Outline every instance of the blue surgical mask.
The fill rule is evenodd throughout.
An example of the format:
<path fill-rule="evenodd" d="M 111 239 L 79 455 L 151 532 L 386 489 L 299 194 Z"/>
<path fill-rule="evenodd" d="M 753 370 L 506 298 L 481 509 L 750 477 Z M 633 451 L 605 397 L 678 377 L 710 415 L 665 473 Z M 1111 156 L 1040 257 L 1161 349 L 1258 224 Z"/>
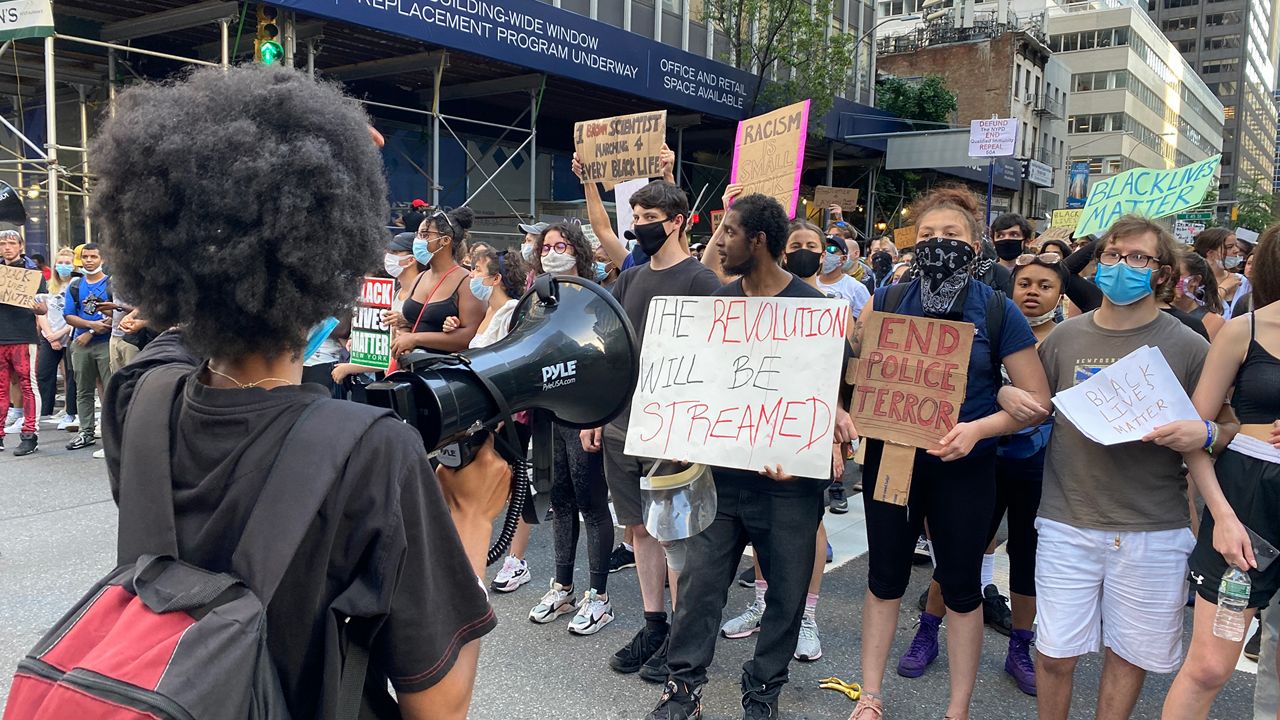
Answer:
<path fill-rule="evenodd" d="M 70 276 L 74 268 L 73 264 L 67 263 L 59 263 L 55 265 L 55 269 L 59 277 L 66 278 Z"/>
<path fill-rule="evenodd" d="M 303 355 L 304 362 L 310 358 L 318 350 L 320 346 L 331 334 L 338 324 L 337 318 L 333 317 L 329 317 L 313 328 L 309 336 Z"/>
<path fill-rule="evenodd" d="M 1123 306 L 1130 305 L 1141 300 L 1153 292 L 1150 282 L 1153 272 L 1152 268 L 1135 269 L 1122 261 L 1111 266 L 1098 264 L 1095 276 L 1095 283 L 1113 304 Z"/>
<path fill-rule="evenodd" d="M 521 255 L 526 262 L 532 262 L 534 255 L 534 245 L 526 242 L 521 249 Z"/>
<path fill-rule="evenodd" d="M 476 298 L 482 302 L 488 302 L 493 292 L 493 287 L 489 286 L 483 284 L 484 278 L 478 277 L 474 277 L 470 279 L 470 288 L 471 292 Z"/>
<path fill-rule="evenodd" d="M 429 265 L 435 253 L 429 249 L 429 241 L 422 239 L 414 238 L 412 248 L 413 255 L 418 262 L 423 265 Z"/>
<path fill-rule="evenodd" d="M 1242 256 L 1225 256 L 1222 260 L 1223 267 L 1227 270 L 1232 270 L 1239 266 L 1242 260 Z"/>
<path fill-rule="evenodd" d="M 609 272 L 606 262 L 595 261 L 594 266 L 596 278 L 595 276 L 596 282 L 601 282 L 608 276 Z"/>

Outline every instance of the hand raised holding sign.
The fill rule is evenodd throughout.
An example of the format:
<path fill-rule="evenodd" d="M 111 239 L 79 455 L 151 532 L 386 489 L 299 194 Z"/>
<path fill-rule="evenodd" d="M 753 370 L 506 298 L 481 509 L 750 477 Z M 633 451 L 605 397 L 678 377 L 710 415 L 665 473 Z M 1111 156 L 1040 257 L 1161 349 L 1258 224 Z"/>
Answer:
<path fill-rule="evenodd" d="M 730 183 L 726 188 L 722 198 L 722 204 L 726 211 L 729 209 L 733 202 L 745 189 L 745 185 L 738 183 Z"/>

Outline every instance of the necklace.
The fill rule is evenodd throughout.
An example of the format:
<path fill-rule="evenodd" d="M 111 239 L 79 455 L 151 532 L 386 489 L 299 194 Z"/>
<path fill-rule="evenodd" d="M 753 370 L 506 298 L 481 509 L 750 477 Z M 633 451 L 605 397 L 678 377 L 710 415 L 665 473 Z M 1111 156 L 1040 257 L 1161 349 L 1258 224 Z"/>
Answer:
<path fill-rule="evenodd" d="M 272 377 L 264 378 L 258 381 L 250 383 L 243 383 L 228 374 L 218 371 L 210 366 L 206 366 L 209 371 L 226 379 L 234 383 L 241 389 L 246 389 L 257 388 L 263 383 L 271 381 L 279 382 L 286 385 L 293 384 L 290 380 Z"/>

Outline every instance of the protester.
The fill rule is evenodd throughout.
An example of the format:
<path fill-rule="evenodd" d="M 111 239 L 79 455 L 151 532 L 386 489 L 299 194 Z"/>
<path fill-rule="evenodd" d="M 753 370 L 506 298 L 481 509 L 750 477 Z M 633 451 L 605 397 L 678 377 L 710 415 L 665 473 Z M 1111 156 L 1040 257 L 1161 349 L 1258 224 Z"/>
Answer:
<path fill-rule="evenodd" d="M 100 305 L 109 304 L 112 298 L 111 279 L 102 272 L 102 257 L 98 243 L 86 243 L 81 250 L 83 276 L 72 280 L 66 287 L 64 306 L 64 318 L 73 329 L 70 351 L 77 390 L 77 413 L 81 432 L 66 445 L 68 450 L 76 450 L 96 444 L 95 391 L 100 392 L 111 378 L 109 358 L 109 338 L 112 328 L 111 321 L 106 318 Z"/>
<path fill-rule="evenodd" d="M 719 499 L 715 520 L 706 529 L 685 541 L 686 558 L 667 657 L 670 678 L 657 708 L 648 716 L 657 720 L 681 720 L 700 717 L 700 700 L 708 666 L 712 662 L 720 614 L 723 610 L 739 557 L 748 541 L 752 543 L 764 577 L 769 580 L 759 634 L 752 660 L 744 665 L 741 683 L 744 718 L 777 718 L 778 699 L 809 603 L 816 606 L 817 596 L 806 599 L 813 566 L 797 559 L 812 557 L 813 539 L 822 519 L 826 478 L 795 478 L 784 467 L 765 467 L 756 472 L 717 467 L 712 469 Z M 709 250 L 720 255 L 724 272 L 740 277 L 713 294 L 726 297 L 824 297 L 821 293 L 778 265 L 787 239 L 787 216 L 777 201 L 759 193 L 736 199 L 726 213 Z M 853 426 L 843 409 L 836 423 L 836 441 L 845 443 L 853 438 Z"/>
<path fill-rule="evenodd" d="M 36 366 L 42 416 L 53 417 L 56 406 L 58 367 L 62 366 L 64 382 L 64 415 L 57 423 L 57 429 L 78 431 L 79 427 L 76 418 L 76 387 L 68 348 L 72 329 L 65 321 L 63 313 L 65 301 L 64 288 L 72 273 L 74 253 L 70 247 L 62 247 L 55 257 L 52 276 L 48 284 L 48 291 L 37 298 L 46 304 L 47 312 L 44 316 L 37 315 L 36 320 L 40 335 Z"/>
<path fill-rule="evenodd" d="M 898 257 L 898 250 L 892 237 L 887 236 L 883 236 L 872 241 L 869 248 L 869 253 L 873 254 L 882 251 L 888 253 L 895 261 Z"/>
<path fill-rule="evenodd" d="M 1182 452 L 1196 487 L 1206 505 L 1189 563 L 1197 594 L 1190 650 L 1165 699 L 1163 717 L 1170 720 L 1206 718 L 1216 696 L 1233 673 L 1245 639 L 1231 641 L 1214 635 L 1220 581 L 1232 567 L 1248 572 L 1252 586 L 1243 621 L 1247 629 L 1256 611 L 1267 606 L 1280 588 L 1280 566 L 1273 565 L 1260 572 L 1250 529 L 1270 544 L 1280 543 L 1275 500 L 1280 484 L 1280 450 L 1272 446 L 1280 440 L 1275 424 L 1280 415 L 1276 353 L 1280 347 L 1280 281 L 1280 225 L 1263 232 L 1255 251 L 1257 258 L 1252 289 L 1260 308 L 1246 317 L 1231 319 L 1214 338 L 1192 398 L 1203 421 L 1182 421 L 1157 428 L 1155 441 Z M 1228 396 L 1240 424 L 1238 442 L 1232 425 L 1218 425 L 1222 399 Z"/>
<path fill-rule="evenodd" d="M 666 663 L 665 647 L 669 629 L 664 600 L 664 585 L 669 583 L 675 592 L 679 581 L 668 569 L 664 549 L 645 529 L 641 503 L 640 480 L 650 468 L 650 461 L 624 453 L 631 408 L 629 404 L 614 421 L 605 427 L 582 431 L 581 442 L 587 452 L 603 452 L 606 478 L 618 523 L 631 531 L 643 605 L 645 624 L 628 643 L 608 660 L 611 668 L 622 673 L 636 673 L 646 666 L 648 675 L 661 674 Z M 630 197 L 634 223 L 628 233 L 650 260 L 624 270 L 611 289 L 634 328 L 644 328 L 651 299 L 660 296 L 707 296 L 722 286 L 714 272 L 688 255 L 683 232 L 689 216 L 688 196 L 673 184 L 664 180 L 649 183 Z M 609 233 L 593 222 L 594 229 L 605 245 Z M 588 207 L 592 205 L 591 198 L 593 184 L 588 184 Z"/>
<path fill-rule="evenodd" d="M 250 514 L 297 512 L 257 502 L 270 476 L 286 482 L 322 481 L 313 467 L 273 467 L 284 439 L 308 407 L 341 414 L 349 421 L 322 428 L 301 419 L 301 431 L 323 437 L 366 426 L 266 609 L 268 652 L 279 675 L 290 718 L 334 715 L 341 685 L 360 679 L 341 676 L 344 658 L 365 635 L 370 657 L 364 704 L 384 717 L 460 719 L 467 715 L 479 653 L 477 640 L 496 624 L 476 575 L 482 570 L 492 522 L 508 494 L 509 476 L 487 472 L 505 464 L 487 446 L 466 470 L 433 472 L 417 431 L 369 406 L 331 400 L 312 385 L 301 384 L 301 352 L 312 325 L 349 307 L 386 241 L 380 226 L 388 211 L 383 164 L 369 138 L 367 117 L 356 102 L 290 68 L 251 65 L 197 70 L 176 83 L 135 86 L 123 91 L 92 148 L 97 181 L 91 209 L 104 237 L 110 238 L 115 282 L 160 327 L 172 327 L 112 379 L 103 409 L 110 481 L 116 501 L 127 502 L 136 480 L 121 477 L 121 459 L 145 439 L 121 432 L 153 387 L 151 369 L 180 369 L 186 373 L 174 407 L 171 456 L 148 459 L 172 466 L 176 545 L 182 560 L 209 570 L 234 572 L 260 593 L 255 571 L 265 548 L 237 546 Z M 175 213 L 168 197 L 203 197 L 199 213 Z M 121 526 L 121 546 L 126 553 L 143 529 Z"/>
<path fill-rule="evenodd" d="M 977 198 L 962 188 L 941 188 L 918 199 L 910 214 L 917 219 L 916 264 L 920 275 L 905 285 L 881 289 L 863 311 L 876 310 L 974 323 L 976 331 L 969 360 L 965 395 L 957 423 L 934 450 L 915 452 L 910 496 L 905 508 L 873 499 L 884 443 L 868 439 L 863 474 L 869 548 L 869 588 L 864 597 L 862 632 L 863 691 L 851 719 L 878 720 L 884 713 L 883 678 L 897 622 L 901 600 L 910 579 L 911 559 L 926 519 L 932 537 L 936 567 L 934 573 L 949 613 L 948 638 L 951 690 L 946 717 L 967 719 L 981 650 L 983 620 L 980 581 L 981 558 L 988 543 L 988 523 L 972 521 L 992 517 L 996 503 L 995 452 L 998 439 L 1041 419 L 1050 402 L 1043 371 L 1035 355 L 1035 338 L 1024 316 L 1010 300 L 999 296 L 980 278 L 990 266 L 977 258 L 982 235 Z M 1041 416 L 1019 421 L 997 405 L 1001 363 L 1015 386 L 1033 395 Z"/>
<path fill-rule="evenodd" d="M 995 252 L 1001 265 L 1012 272 L 1016 267 L 1015 261 L 1026 252 L 1027 247 L 1033 236 L 1031 225 L 1024 217 L 1016 213 L 1006 213 L 997 217 L 992 223 L 990 229 Z"/>
<path fill-rule="evenodd" d="M 846 274 L 843 269 L 846 260 L 850 255 L 850 244 L 838 234 L 833 234 L 826 237 L 818 284 L 818 289 L 827 295 L 841 298 L 848 301 L 855 320 L 861 312 L 862 308 L 870 297 L 870 293 L 865 285 Z"/>
<path fill-rule="evenodd" d="M 483 242 L 476 242 L 470 244 L 467 250 L 467 259 L 466 266 L 472 270 L 477 267 L 481 257 L 489 255 L 494 252 L 494 248 L 490 244 Z"/>
<path fill-rule="evenodd" d="M 1129 717 L 1148 672 L 1174 672 L 1181 660 L 1182 609 L 1187 600 L 1186 561 L 1192 547 L 1185 477 L 1180 453 L 1159 444 L 1163 435 L 1145 437 L 1150 442 L 1103 446 L 1093 442 L 1059 413 L 1055 420 L 1046 461 L 1039 515 L 1036 575 L 1037 607 L 1037 686 L 1041 720 L 1065 720 L 1070 712 L 1075 668 L 1081 656 L 1105 648 L 1097 705 L 1099 717 Z M 1097 284 L 1105 296 L 1100 308 L 1063 322 L 1040 346 L 1039 352 L 1054 393 L 1065 391 L 1143 346 L 1159 349 L 1183 388 L 1194 389 L 1209 344 L 1156 306 L 1156 293 L 1177 281 L 1177 255 L 1173 239 L 1162 225 L 1132 214 L 1116 221 L 1097 244 Z"/>
<path fill-rule="evenodd" d="M 21 441 L 14 452 L 14 456 L 24 456 L 35 452 L 38 446 L 37 425 L 40 413 L 35 394 L 37 384 L 37 315 L 45 315 L 46 304 L 37 299 L 27 308 L 0 303 L 0 407 L 9 410 L 4 419 L 12 423 L 8 429 L 0 423 L 0 451 L 4 450 L 4 437 L 7 432 L 19 431 Z M 5 266 L 30 270 L 38 270 L 37 264 L 23 253 L 22 237 L 16 230 L 0 230 L 0 260 Z M 11 379 L 15 381 L 20 393 L 22 408 L 20 418 L 11 402 Z M 47 281 L 41 276 L 36 295 L 48 293 Z"/>
<path fill-rule="evenodd" d="M 411 202 L 409 210 L 402 214 L 401 220 L 405 231 L 415 233 L 427 217 L 428 204 L 422 199 L 416 198 Z"/>
<path fill-rule="evenodd" d="M 466 231 L 472 224 L 475 214 L 468 208 L 462 207 L 451 211 L 437 210 L 422 223 L 413 242 L 413 254 L 419 266 L 420 271 L 403 306 L 400 329 L 405 330 L 394 337 L 391 350 L 393 356 L 399 356 L 416 348 L 438 353 L 450 353 L 466 349 L 485 313 L 485 305 L 471 294 L 468 281 L 468 272 L 459 262 L 462 257 Z M 461 323 L 449 333 L 443 332 L 443 322 L 450 317 L 458 317 Z"/>
<path fill-rule="evenodd" d="M 590 227 L 611 261 L 620 271 L 624 271 L 636 265 L 647 263 L 652 255 L 652 247 L 648 248 L 637 244 L 629 251 L 621 242 L 614 231 L 612 222 L 601 197 L 599 187 L 595 182 L 583 182 Z M 674 186 L 675 182 L 674 174 L 675 154 L 664 143 L 660 152 L 660 167 L 663 173 L 662 180 Z M 583 169 L 579 156 L 574 152 L 571 168 L 580 181 L 583 177 Z M 691 219 L 685 217 L 685 225 L 680 232 L 679 239 L 687 255 L 688 246 L 685 234 Z"/>
<path fill-rule="evenodd" d="M 1189 249 L 1179 252 L 1179 268 L 1180 277 L 1174 288 L 1174 296 L 1169 304 L 1202 323 L 1208 335 L 1211 342 L 1225 323 L 1222 313 L 1224 309 L 1223 302 L 1218 292 L 1216 279 L 1208 264 L 1204 258 Z"/>
<path fill-rule="evenodd" d="M 1064 259 L 1070 256 L 1073 251 L 1069 243 L 1063 240 L 1052 238 L 1043 240 L 1040 245 L 1038 252 L 1042 254 L 1051 252 L 1058 253 Z"/>
<path fill-rule="evenodd" d="M 1249 280 L 1237 272 L 1244 261 L 1244 253 L 1233 232 L 1225 228 L 1207 228 L 1196 235 L 1193 247 L 1194 251 L 1208 262 L 1217 282 L 1219 293 L 1223 303 L 1223 317 L 1232 317 L 1232 311 L 1237 301 L 1251 290 Z"/>
<path fill-rule="evenodd" d="M 1252 295 L 1251 291 L 1241 296 L 1232 309 L 1232 313 L 1231 317 L 1240 317 L 1254 310 Z M 1252 247 L 1243 264 L 1243 274 L 1246 280 L 1252 282 L 1253 278 L 1252 271 L 1254 264 L 1254 254 Z"/>

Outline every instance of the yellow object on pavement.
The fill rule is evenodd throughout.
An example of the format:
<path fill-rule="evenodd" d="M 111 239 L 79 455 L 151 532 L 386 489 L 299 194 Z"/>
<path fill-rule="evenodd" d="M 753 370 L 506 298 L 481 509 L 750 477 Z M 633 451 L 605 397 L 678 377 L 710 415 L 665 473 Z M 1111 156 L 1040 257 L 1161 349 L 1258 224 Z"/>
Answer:
<path fill-rule="evenodd" d="M 835 677 L 829 677 L 819 681 L 819 688 L 833 690 L 842 693 L 852 701 L 856 701 L 860 698 L 862 691 L 860 685 L 856 683 L 847 683 Z"/>

